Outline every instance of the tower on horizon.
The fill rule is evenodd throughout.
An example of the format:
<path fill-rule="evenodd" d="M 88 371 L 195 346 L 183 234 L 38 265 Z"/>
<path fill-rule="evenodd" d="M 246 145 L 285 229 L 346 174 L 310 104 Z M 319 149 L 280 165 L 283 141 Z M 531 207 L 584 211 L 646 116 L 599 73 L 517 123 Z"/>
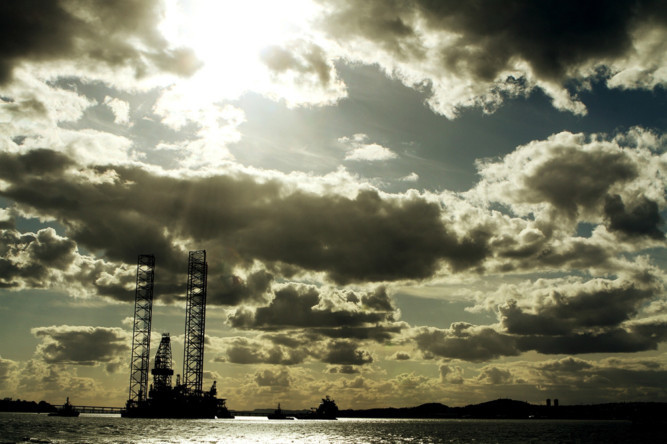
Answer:
<path fill-rule="evenodd" d="M 149 361 L 150 357 L 150 342 L 154 278 L 155 260 L 154 255 L 139 255 L 138 260 L 136 279 L 135 303 L 131 357 L 130 385 L 128 403 L 139 403 L 147 399 Z"/>
<path fill-rule="evenodd" d="M 189 251 L 188 275 L 186 309 L 185 338 L 184 354 L 183 384 L 188 392 L 192 394 L 202 394 L 203 370 L 205 319 L 207 288 L 207 266 L 205 250 Z"/>

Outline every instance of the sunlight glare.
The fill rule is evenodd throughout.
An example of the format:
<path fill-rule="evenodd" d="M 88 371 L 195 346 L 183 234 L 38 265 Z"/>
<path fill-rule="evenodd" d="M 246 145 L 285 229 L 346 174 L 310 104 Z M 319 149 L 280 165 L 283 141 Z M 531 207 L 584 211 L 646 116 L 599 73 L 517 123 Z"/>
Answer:
<path fill-rule="evenodd" d="M 261 51 L 270 46 L 283 44 L 309 33 L 306 28 L 317 9 L 311 0 L 288 0 L 279 2 L 262 0 L 226 1 L 212 0 L 174 0 L 168 6 L 166 18 L 162 28 L 164 34 L 172 45 L 192 48 L 204 66 L 187 82 L 188 86 L 184 94 L 192 99 L 234 99 L 248 89 L 259 90 L 265 87 L 269 80 L 268 70 L 260 59 Z"/>

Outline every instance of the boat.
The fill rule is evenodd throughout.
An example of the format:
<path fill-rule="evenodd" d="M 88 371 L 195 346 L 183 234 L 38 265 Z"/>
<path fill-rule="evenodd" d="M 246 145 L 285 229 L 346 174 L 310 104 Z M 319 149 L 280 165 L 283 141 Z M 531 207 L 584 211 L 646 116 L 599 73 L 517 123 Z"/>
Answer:
<path fill-rule="evenodd" d="M 67 397 L 66 402 L 62 407 L 54 412 L 49 413 L 48 416 L 72 417 L 78 417 L 80 414 L 69 401 L 69 397 Z"/>
<path fill-rule="evenodd" d="M 279 403 L 277 409 L 273 412 L 275 413 L 269 414 L 267 415 L 268 419 L 273 420 L 294 420 L 295 418 L 291 416 L 288 416 L 284 414 Z"/>
<path fill-rule="evenodd" d="M 330 420 L 337 420 L 337 415 L 339 410 L 334 400 L 327 395 L 321 402 L 317 409 L 312 409 L 309 413 L 302 415 L 297 416 L 297 419 L 303 419 L 307 420 L 311 419 Z"/>

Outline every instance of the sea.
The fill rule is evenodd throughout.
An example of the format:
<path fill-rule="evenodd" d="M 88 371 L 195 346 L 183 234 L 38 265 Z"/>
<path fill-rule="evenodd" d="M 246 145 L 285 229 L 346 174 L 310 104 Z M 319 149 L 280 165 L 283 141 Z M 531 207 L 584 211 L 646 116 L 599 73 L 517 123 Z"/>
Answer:
<path fill-rule="evenodd" d="M 258 417 L 240 417 L 233 419 L 204 420 L 144 419 L 122 418 L 118 415 L 104 415 L 82 414 L 79 418 L 50 417 L 45 414 L 21 413 L 0 413 L 0 443 L 223 443 L 476 443 L 667 443 L 664 429 L 636 425 L 628 421 L 554 420 L 406 419 L 378 419 L 340 418 L 334 421 L 310 420 L 276 421 Z"/>

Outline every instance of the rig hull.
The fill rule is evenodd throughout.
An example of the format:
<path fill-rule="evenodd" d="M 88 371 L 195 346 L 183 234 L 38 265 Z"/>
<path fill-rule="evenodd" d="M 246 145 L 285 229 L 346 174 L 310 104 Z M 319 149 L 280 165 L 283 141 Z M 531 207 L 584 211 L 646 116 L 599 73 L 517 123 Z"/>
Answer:
<path fill-rule="evenodd" d="M 121 417 L 132 418 L 167 418 L 200 419 L 233 418 L 233 416 L 224 405 L 224 400 L 210 397 L 185 396 L 171 399 L 152 399 L 133 405 L 128 405 L 125 410 L 121 413 Z"/>

